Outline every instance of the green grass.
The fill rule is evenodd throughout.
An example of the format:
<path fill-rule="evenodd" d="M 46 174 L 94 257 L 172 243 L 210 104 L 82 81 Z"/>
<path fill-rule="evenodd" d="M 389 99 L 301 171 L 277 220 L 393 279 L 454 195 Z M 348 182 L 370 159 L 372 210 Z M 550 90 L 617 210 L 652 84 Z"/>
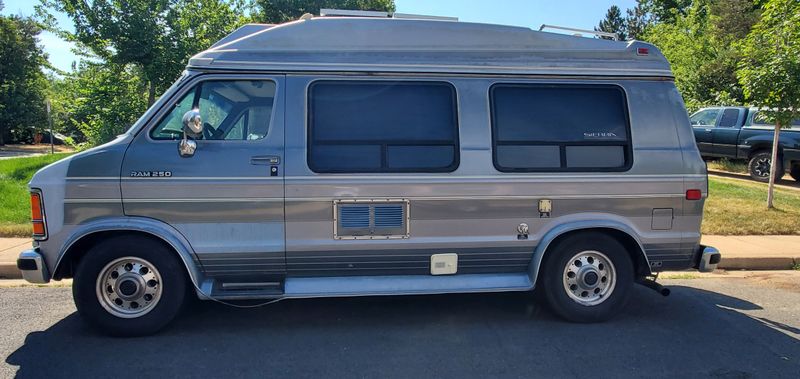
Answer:
<path fill-rule="evenodd" d="M 735 173 L 748 174 L 747 162 L 743 160 L 730 160 L 727 158 L 722 158 L 717 160 L 707 162 L 707 166 L 709 170 L 723 171 Z"/>
<path fill-rule="evenodd" d="M 702 234 L 733 235 L 800 235 L 800 191 L 775 189 L 774 208 L 768 210 L 766 206 L 767 184 L 732 179 L 716 178 L 711 177 L 709 181 L 709 196 L 705 204 L 705 212 L 702 227 Z"/>
<path fill-rule="evenodd" d="M 60 154 L 36 156 L 34 157 L 14 158 L 0 160 L 0 209 L 0 237 L 27 237 L 31 234 L 30 217 L 29 195 L 27 184 L 35 172 L 47 165 L 69 155 L 65 153 Z"/>

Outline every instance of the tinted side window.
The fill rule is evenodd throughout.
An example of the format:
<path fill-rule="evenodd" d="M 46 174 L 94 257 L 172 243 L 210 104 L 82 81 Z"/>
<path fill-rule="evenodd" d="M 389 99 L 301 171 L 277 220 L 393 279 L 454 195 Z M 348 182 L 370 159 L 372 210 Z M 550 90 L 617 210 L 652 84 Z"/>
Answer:
<path fill-rule="evenodd" d="M 458 132 L 455 90 L 450 84 L 436 82 L 373 81 L 318 81 L 309 88 L 309 123 L 308 164 L 313 171 L 322 173 L 411 172 L 452 172 L 458 165 Z"/>
<path fill-rule="evenodd" d="M 717 117 L 721 109 L 706 109 L 693 114 L 690 118 L 691 125 L 696 126 L 708 126 L 706 125 L 715 126 Z"/>
<path fill-rule="evenodd" d="M 630 164 L 630 145 L 627 109 L 624 92 L 619 87 L 606 85 L 536 85 L 498 84 L 491 88 L 493 155 L 495 167 L 501 171 L 616 171 L 627 169 Z"/>
<path fill-rule="evenodd" d="M 739 114 L 739 109 L 733 109 L 729 108 L 724 110 L 721 119 L 720 117 L 719 127 L 735 127 L 737 123 Z"/>
<path fill-rule="evenodd" d="M 276 87 L 274 82 L 262 80 L 240 80 L 236 81 L 208 81 L 200 83 L 187 93 L 177 102 L 172 110 L 150 133 L 152 139 L 182 139 L 182 118 L 185 112 L 194 108 L 199 109 L 204 125 L 203 134 L 195 139 L 216 140 L 255 140 L 264 138 L 268 133 Z"/>

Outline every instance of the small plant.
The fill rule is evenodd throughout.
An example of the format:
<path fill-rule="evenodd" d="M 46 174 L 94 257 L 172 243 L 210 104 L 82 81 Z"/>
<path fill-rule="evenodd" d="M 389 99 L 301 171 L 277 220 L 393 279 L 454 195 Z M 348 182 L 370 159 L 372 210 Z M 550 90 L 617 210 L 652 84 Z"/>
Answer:
<path fill-rule="evenodd" d="M 792 265 L 792 269 L 795 270 L 796 270 L 800 271 L 800 262 L 794 261 L 796 262 Z"/>

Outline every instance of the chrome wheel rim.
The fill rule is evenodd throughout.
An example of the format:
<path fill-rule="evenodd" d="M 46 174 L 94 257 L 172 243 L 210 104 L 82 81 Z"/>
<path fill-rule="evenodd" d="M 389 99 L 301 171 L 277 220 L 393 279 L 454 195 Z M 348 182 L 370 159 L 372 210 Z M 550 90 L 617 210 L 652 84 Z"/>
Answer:
<path fill-rule="evenodd" d="M 563 273 L 563 286 L 568 296 L 577 303 L 584 306 L 594 306 L 603 302 L 613 293 L 616 283 L 616 274 L 614 265 L 608 257 L 599 251 L 588 250 L 577 253 L 567 263 Z"/>
<path fill-rule="evenodd" d="M 137 318 L 149 313 L 156 305 L 160 299 L 162 291 L 162 279 L 157 269 L 149 261 L 136 257 L 124 257 L 112 261 L 103 268 L 97 280 L 96 290 L 99 303 L 110 313 L 121 318 Z"/>
<path fill-rule="evenodd" d="M 753 170 L 756 176 L 763 177 L 768 177 L 770 173 L 771 169 L 771 158 L 761 157 L 763 158 L 758 158 L 755 162 Z"/>

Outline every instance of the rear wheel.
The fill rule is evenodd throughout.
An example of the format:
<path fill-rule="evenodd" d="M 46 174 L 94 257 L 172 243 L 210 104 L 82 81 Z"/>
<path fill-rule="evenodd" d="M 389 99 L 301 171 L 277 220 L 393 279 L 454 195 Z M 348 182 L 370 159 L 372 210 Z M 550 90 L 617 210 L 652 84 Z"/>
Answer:
<path fill-rule="evenodd" d="M 613 237 L 597 232 L 590 232 L 571 236 L 548 249 L 546 259 L 541 269 L 542 276 L 540 282 L 546 302 L 555 313 L 569 321 L 586 323 L 605 321 L 617 314 L 627 303 L 634 277 L 633 263 L 626 248 Z"/>
<path fill-rule="evenodd" d="M 186 280 L 183 267 L 173 251 L 157 241 L 148 238 L 133 236 L 120 236 L 103 241 L 92 248 L 80 262 L 76 271 L 73 286 L 73 295 L 79 314 L 94 327 L 107 334 L 118 336 L 140 336 L 154 333 L 169 323 L 180 311 L 186 291 Z"/>
<path fill-rule="evenodd" d="M 772 161 L 771 156 L 771 152 L 767 151 L 762 151 L 754 154 L 750 159 L 748 165 L 748 170 L 752 179 L 762 182 L 768 182 L 769 179 Z M 778 162 L 776 173 L 777 174 L 775 180 L 779 180 L 783 177 L 784 173 L 782 162 Z"/>
<path fill-rule="evenodd" d="M 800 164 L 796 163 L 792 165 L 790 172 L 790 176 L 795 180 L 799 182 L 800 182 Z"/>

